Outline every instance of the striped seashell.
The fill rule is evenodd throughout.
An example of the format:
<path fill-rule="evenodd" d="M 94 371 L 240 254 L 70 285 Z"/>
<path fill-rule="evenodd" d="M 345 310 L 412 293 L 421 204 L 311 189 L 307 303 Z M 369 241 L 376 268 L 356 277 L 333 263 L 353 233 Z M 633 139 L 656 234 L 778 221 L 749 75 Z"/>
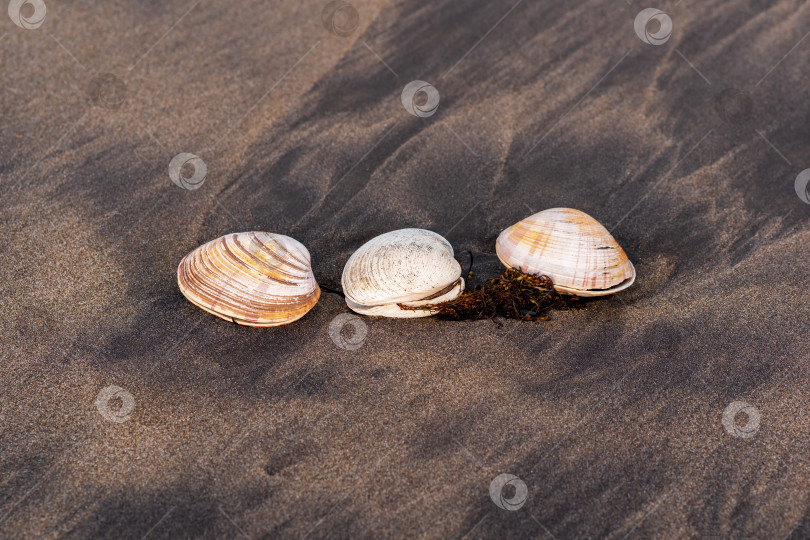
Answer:
<path fill-rule="evenodd" d="M 275 326 L 290 323 L 304 316 L 318 302 L 320 290 L 311 268 L 309 252 L 301 243 L 287 236 L 263 232 L 247 232 L 226 235 L 200 246 L 188 254 L 178 266 L 178 285 L 184 296 L 197 306 L 223 319 L 250 326 Z"/>
<path fill-rule="evenodd" d="M 633 284 L 636 275 L 635 270 L 624 251 L 607 230 L 596 220 L 584 212 L 568 208 L 553 208 L 535 214 L 504 230 L 496 240 L 496 252 L 499 258 L 507 267 L 516 268 L 527 274 L 547 275 L 551 278 L 558 292 L 584 297 L 608 295 L 624 289 Z"/>
<path fill-rule="evenodd" d="M 420 229 L 402 229 L 383 234 L 374 238 L 359 248 L 349 259 L 344 268 L 341 282 L 348 306 L 359 314 L 402 318 L 423 317 L 433 314 L 428 310 L 403 310 L 398 304 L 415 307 L 452 300 L 464 290 L 464 281 L 461 277 L 461 266 L 453 257 L 453 249 L 447 240 L 433 232 Z"/>

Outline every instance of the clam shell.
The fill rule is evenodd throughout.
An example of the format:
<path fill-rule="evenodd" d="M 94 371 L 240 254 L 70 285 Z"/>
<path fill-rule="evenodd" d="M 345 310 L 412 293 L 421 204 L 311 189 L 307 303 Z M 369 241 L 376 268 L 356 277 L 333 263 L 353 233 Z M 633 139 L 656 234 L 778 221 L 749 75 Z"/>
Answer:
<path fill-rule="evenodd" d="M 551 278 L 558 292 L 580 296 L 600 296 L 615 293 L 632 285 L 636 275 L 635 270 L 624 251 L 607 230 L 596 220 L 584 212 L 568 208 L 553 208 L 535 214 L 504 230 L 496 240 L 496 251 L 499 258 L 506 266 L 518 269 L 525 273 L 546 275 Z"/>
<path fill-rule="evenodd" d="M 309 252 L 301 243 L 287 236 L 263 232 L 245 232 L 226 235 L 203 245 L 190 252 L 180 263 L 177 270 L 179 288 L 185 297 L 199 307 L 221 318 L 248 326 L 275 326 L 290 323 L 304 316 L 318 301 L 320 290 L 311 269 Z"/>
<path fill-rule="evenodd" d="M 341 281 L 347 304 L 354 311 L 360 314 L 402 318 L 423 317 L 433 314 L 428 310 L 404 310 L 396 304 L 400 303 L 414 307 L 437 303 L 454 299 L 463 291 L 464 281 L 461 277 L 461 266 L 453 257 L 453 249 L 447 240 L 433 232 L 421 229 L 402 229 L 383 234 L 374 238 L 359 248 L 349 259 L 344 268 Z"/>

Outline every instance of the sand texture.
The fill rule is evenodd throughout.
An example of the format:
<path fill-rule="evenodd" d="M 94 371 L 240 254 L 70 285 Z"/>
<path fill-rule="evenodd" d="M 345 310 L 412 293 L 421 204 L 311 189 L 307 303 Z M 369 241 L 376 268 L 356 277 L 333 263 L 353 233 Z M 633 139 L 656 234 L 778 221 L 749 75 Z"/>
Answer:
<path fill-rule="evenodd" d="M 797 196 L 793 182 L 810 164 L 810 3 L 795 0 L 664 1 L 658 5 L 673 21 L 672 37 L 658 46 L 637 37 L 633 20 L 646 5 L 628 1 L 351 0 L 359 20 L 349 35 L 323 24 L 325 0 L 47 1 L 47 14 L 40 28 L 25 30 L 0 11 L 0 138 L 0 538 L 694 538 L 807 538 L 810 534 L 810 292 L 810 207 Z M 609 228 L 637 268 L 637 282 L 626 291 L 537 323 L 365 318 L 334 334 L 348 310 L 339 291 L 342 266 L 355 249 L 378 234 L 409 226 L 444 234 L 466 268 L 474 254 L 472 286 L 502 271 L 493 246 L 500 231 L 534 212 L 553 207 L 577 207 Z M 176 266 L 189 251 L 226 233 L 254 230 L 290 235 L 308 247 L 322 292 L 320 302 L 295 325 L 251 329 L 216 318 L 186 301 L 176 285 Z M 414 79 L 429 82 L 441 96 L 435 115 L 420 117 L 406 111 L 400 93 Z M 527 487 L 527 499 L 517 511 L 499 508 L 490 497 L 490 482 L 501 473 L 515 474 Z M 190 190 L 170 178 L 169 162 L 182 152 L 198 155 L 208 173 Z M 732 423 L 722 419 L 736 401 L 749 405 Z"/>

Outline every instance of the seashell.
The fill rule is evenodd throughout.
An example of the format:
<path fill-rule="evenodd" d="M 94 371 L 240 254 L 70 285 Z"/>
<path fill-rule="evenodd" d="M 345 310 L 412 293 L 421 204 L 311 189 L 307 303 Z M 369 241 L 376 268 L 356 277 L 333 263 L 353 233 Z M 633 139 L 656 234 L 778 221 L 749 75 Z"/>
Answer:
<path fill-rule="evenodd" d="M 527 274 L 538 274 L 550 276 L 558 292 L 582 297 L 608 295 L 624 289 L 633 284 L 636 275 L 635 270 L 624 251 L 603 225 L 585 213 L 571 208 L 553 208 L 535 214 L 504 230 L 496 240 L 496 252 L 499 258 L 507 267 L 516 268 Z"/>
<path fill-rule="evenodd" d="M 402 229 L 383 234 L 372 239 L 358 249 L 349 259 L 344 268 L 341 281 L 347 304 L 355 312 L 367 315 L 406 318 L 428 316 L 432 314 L 429 310 L 404 310 L 396 304 L 400 303 L 414 307 L 452 300 L 464 290 L 464 281 L 461 277 L 461 266 L 453 257 L 453 249 L 447 240 L 432 231 L 420 229 Z"/>
<path fill-rule="evenodd" d="M 263 232 L 247 232 L 226 235 L 200 246 L 185 256 L 178 267 L 178 285 L 184 296 L 197 306 L 221 318 L 247 326 L 275 326 L 290 323 L 304 316 L 318 301 L 320 290 L 311 268 L 309 252 L 301 243 L 287 236 Z"/>

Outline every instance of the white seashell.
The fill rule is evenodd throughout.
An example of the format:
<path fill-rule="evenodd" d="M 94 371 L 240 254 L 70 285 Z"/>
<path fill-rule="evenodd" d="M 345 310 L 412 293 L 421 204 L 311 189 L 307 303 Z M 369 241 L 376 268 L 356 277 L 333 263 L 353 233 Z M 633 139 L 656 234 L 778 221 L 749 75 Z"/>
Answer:
<path fill-rule="evenodd" d="M 504 230 L 496 240 L 496 251 L 499 258 L 506 266 L 518 269 L 527 274 L 537 274 L 550 276 L 558 292 L 585 297 L 607 295 L 623 290 L 634 283 L 636 272 L 625 252 L 607 230 L 596 220 L 584 212 L 568 208 L 553 208 L 535 214 Z"/>
<path fill-rule="evenodd" d="M 304 316 L 318 301 L 320 290 L 311 269 L 309 252 L 301 243 L 287 236 L 263 232 L 246 232 L 226 235 L 196 248 L 183 259 L 178 267 L 178 284 L 185 297 L 199 307 L 223 319 L 250 326 L 275 326 L 290 323 Z"/>
<path fill-rule="evenodd" d="M 453 249 L 447 240 L 433 232 L 421 229 L 402 229 L 383 234 L 374 238 L 359 248 L 349 259 L 344 268 L 341 282 L 348 306 L 359 314 L 405 318 L 430 316 L 432 312 L 428 310 L 404 310 L 396 304 L 400 303 L 415 307 L 452 300 L 464 290 L 464 281 L 461 277 L 461 266 L 453 257 Z"/>

